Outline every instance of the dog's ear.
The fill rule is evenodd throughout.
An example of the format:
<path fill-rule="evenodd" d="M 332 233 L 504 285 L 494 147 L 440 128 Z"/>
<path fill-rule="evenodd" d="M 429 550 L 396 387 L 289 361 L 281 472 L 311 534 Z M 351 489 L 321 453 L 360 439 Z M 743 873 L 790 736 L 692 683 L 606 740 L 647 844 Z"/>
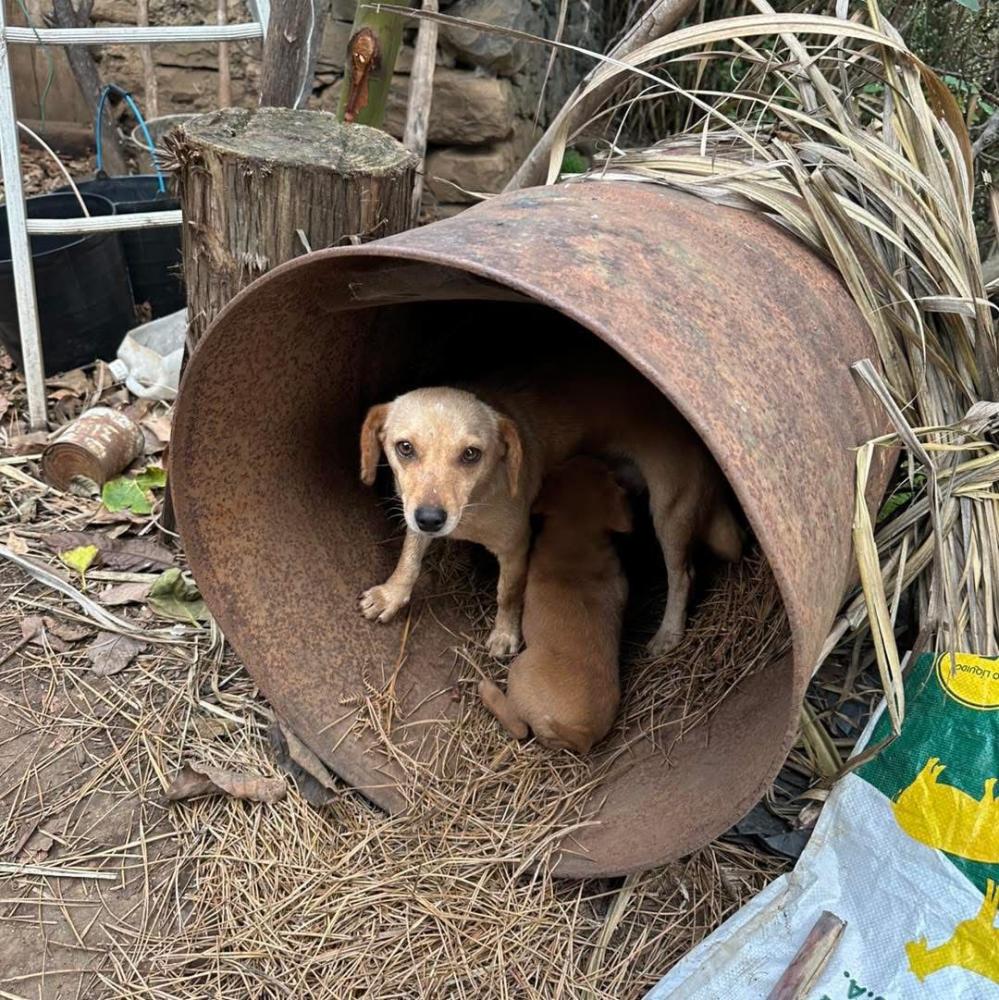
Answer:
<path fill-rule="evenodd" d="M 609 495 L 608 518 L 607 526 L 611 532 L 626 534 L 631 532 L 633 528 L 633 519 L 631 506 L 626 490 L 615 481 L 609 483 Z"/>
<path fill-rule="evenodd" d="M 361 481 L 368 486 L 373 485 L 376 479 L 377 469 L 382 449 L 381 436 L 388 410 L 388 404 L 379 404 L 370 408 L 363 423 L 360 435 L 360 461 Z"/>
<path fill-rule="evenodd" d="M 523 451 L 522 442 L 519 431 L 515 422 L 509 418 L 501 416 L 498 423 L 498 436 L 505 446 L 504 460 L 506 467 L 511 497 L 516 497 L 518 493 L 520 476 L 523 459 Z"/>

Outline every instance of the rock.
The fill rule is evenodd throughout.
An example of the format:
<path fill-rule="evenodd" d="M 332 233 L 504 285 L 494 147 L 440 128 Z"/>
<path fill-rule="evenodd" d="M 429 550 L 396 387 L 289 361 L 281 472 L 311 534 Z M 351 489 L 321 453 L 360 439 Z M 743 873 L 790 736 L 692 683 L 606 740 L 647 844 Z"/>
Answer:
<path fill-rule="evenodd" d="M 332 0 L 331 17 L 352 22 L 355 16 L 357 4 L 357 0 Z"/>
<path fill-rule="evenodd" d="M 476 146 L 507 138 L 513 129 L 514 99 L 509 81 L 494 77 L 487 77 L 461 70 L 438 67 L 435 72 L 428 140 L 430 144 Z M 386 113 L 385 130 L 398 138 L 402 135 L 405 124 L 409 77 L 398 75 L 394 78 Z"/>
<path fill-rule="evenodd" d="M 502 76 L 510 76 L 523 67 L 528 57 L 526 44 L 505 36 L 467 27 L 442 25 L 440 31 L 440 44 L 453 53 L 459 62 L 474 66 L 480 66 Z M 538 26 L 532 24 L 532 6 L 529 0 L 458 0 L 448 9 L 447 14 L 484 22 L 498 26 L 529 30 Z"/>
<path fill-rule="evenodd" d="M 518 120 L 516 129 L 510 138 L 479 148 L 450 147 L 433 151 L 427 157 L 425 169 L 426 185 L 439 203 L 468 204 L 477 201 L 475 193 L 498 193 L 513 174 L 531 146 L 531 125 L 523 120 Z"/>
<path fill-rule="evenodd" d="M 351 22 L 329 18 L 325 25 L 316 67 L 318 73 L 333 72 L 342 72 L 344 66 L 347 46 L 350 39 L 352 26 Z"/>

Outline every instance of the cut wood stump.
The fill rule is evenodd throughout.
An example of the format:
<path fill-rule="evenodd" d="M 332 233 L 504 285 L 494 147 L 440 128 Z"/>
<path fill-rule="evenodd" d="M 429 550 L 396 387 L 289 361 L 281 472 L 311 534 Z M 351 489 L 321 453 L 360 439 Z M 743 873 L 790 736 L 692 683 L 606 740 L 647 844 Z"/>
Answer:
<path fill-rule="evenodd" d="M 226 109 L 194 118 L 172 133 L 166 143 L 176 162 L 183 216 L 183 252 L 189 316 L 188 349 L 193 349 L 214 317 L 233 296 L 266 271 L 304 253 L 352 241 L 379 238 L 407 229 L 411 223 L 410 205 L 418 159 L 384 132 L 358 125 L 343 125 L 331 113 L 277 108 Z"/>

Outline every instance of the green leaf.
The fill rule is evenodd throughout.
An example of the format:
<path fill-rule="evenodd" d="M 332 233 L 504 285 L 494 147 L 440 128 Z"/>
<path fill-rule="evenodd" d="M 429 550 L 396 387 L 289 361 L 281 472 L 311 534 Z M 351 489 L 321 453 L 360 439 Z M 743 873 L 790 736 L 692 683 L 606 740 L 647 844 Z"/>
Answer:
<path fill-rule="evenodd" d="M 877 524 L 880 525 L 886 521 L 909 504 L 925 484 L 926 478 L 923 473 L 917 473 L 913 478 L 911 486 L 908 482 L 900 485 L 884 502 L 877 516 Z"/>
<path fill-rule="evenodd" d="M 113 513 L 127 509 L 136 514 L 148 514 L 152 512 L 151 496 L 140 485 L 137 480 L 126 477 L 119 477 L 105 483 L 102 492 L 102 500 L 105 507 Z"/>
<path fill-rule="evenodd" d="M 165 488 L 167 480 L 167 473 L 162 467 L 156 466 L 149 466 L 141 473 L 136 476 L 136 482 L 143 490 L 158 489 Z"/>
<path fill-rule="evenodd" d="M 84 545 L 58 553 L 60 560 L 69 567 L 80 574 L 81 580 L 85 580 L 85 573 L 94 561 L 98 554 L 98 547 L 94 545 Z"/>
<path fill-rule="evenodd" d="M 574 174 L 584 173 L 587 168 L 587 161 L 585 157 L 575 149 L 570 148 L 565 150 L 561 167 L 561 172 L 565 173 Z"/>
<path fill-rule="evenodd" d="M 193 623 L 207 620 L 208 612 L 197 586 L 177 568 L 172 568 L 165 571 L 154 583 L 149 593 L 148 604 L 157 613 L 168 618 Z"/>
<path fill-rule="evenodd" d="M 979 13 L 981 9 L 979 0 L 956 0 L 957 3 L 974 13 Z"/>

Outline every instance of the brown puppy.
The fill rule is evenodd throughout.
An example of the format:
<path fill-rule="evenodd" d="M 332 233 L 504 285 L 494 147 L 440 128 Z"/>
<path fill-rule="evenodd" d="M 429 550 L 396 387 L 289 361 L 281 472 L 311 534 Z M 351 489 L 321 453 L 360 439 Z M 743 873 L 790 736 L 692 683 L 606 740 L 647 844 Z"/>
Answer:
<path fill-rule="evenodd" d="M 512 736 L 523 739 L 531 729 L 540 743 L 553 749 L 571 749 L 585 754 L 612 728 L 620 701 L 619 656 L 621 625 L 628 587 L 611 539 L 611 533 L 631 531 L 631 512 L 624 490 L 616 483 L 606 465 L 592 458 L 576 457 L 547 477 L 534 508 L 545 519 L 529 560 L 522 626 L 527 647 L 510 665 L 506 695 L 490 680 L 479 684 L 481 700 Z"/>
<path fill-rule="evenodd" d="M 484 544 L 499 559 L 498 612 L 487 646 L 495 657 L 515 653 L 520 646 L 520 620 L 530 537 L 529 510 L 545 475 L 571 456 L 583 452 L 631 459 L 649 489 L 649 504 L 668 574 L 668 596 L 662 623 L 649 645 L 658 653 L 676 646 L 683 634 L 692 576 L 690 554 L 694 541 L 702 540 L 721 558 L 736 560 L 741 554 L 741 535 L 727 503 L 723 477 L 695 432 L 653 385 L 619 357 L 591 362 L 574 357 L 556 366 L 533 372 L 530 380 L 502 378 L 476 384 L 474 392 L 448 387 L 420 388 L 369 410 L 361 432 L 361 478 L 372 485 L 383 449 L 392 469 L 408 530 L 397 567 L 385 584 L 368 589 L 359 600 L 365 617 L 387 623 L 409 601 L 427 548 L 433 538 L 448 536 Z"/>

